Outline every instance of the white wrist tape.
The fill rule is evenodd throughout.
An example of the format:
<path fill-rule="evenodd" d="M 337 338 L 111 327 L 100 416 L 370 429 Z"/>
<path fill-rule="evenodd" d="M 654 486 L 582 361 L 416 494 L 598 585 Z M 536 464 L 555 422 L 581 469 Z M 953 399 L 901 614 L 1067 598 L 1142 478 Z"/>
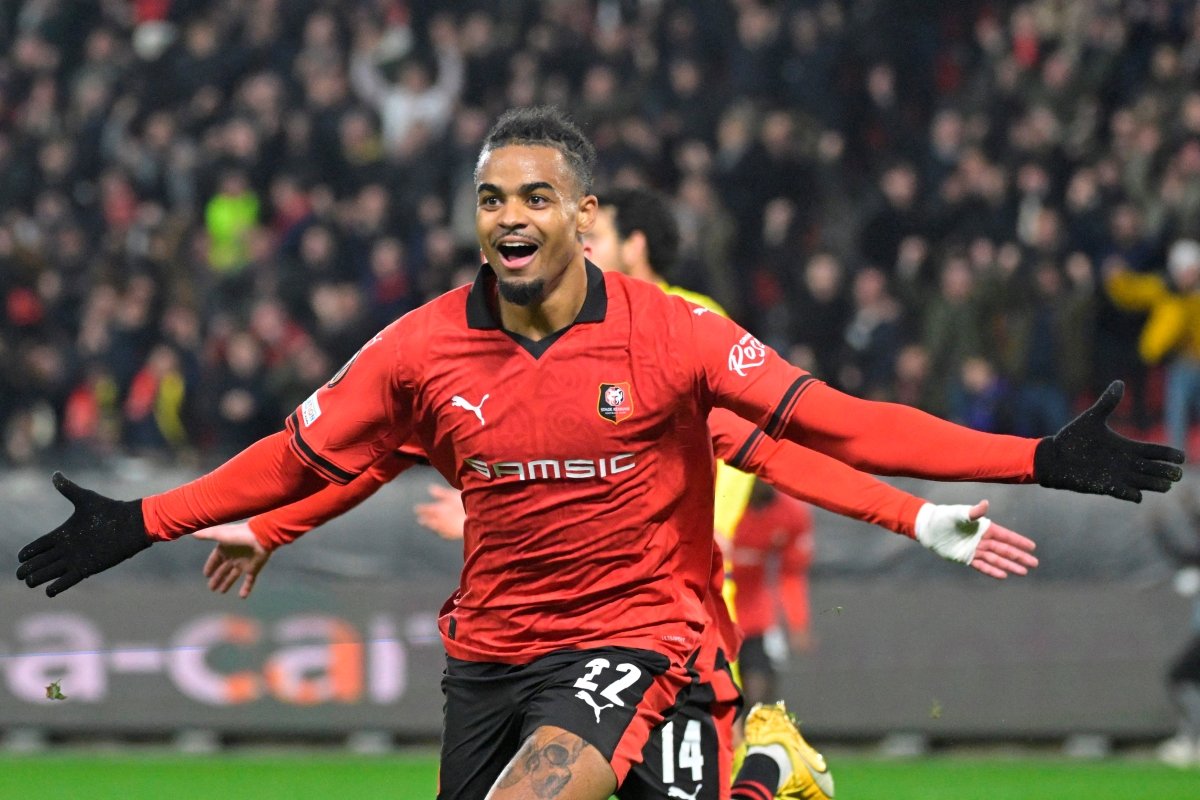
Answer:
<path fill-rule="evenodd" d="M 918 512 L 915 523 L 916 538 L 922 545 L 948 560 L 968 564 L 973 560 L 978 544 L 992 522 L 985 517 L 971 522 L 968 516 L 971 506 L 963 505 L 942 505 L 925 503 Z"/>

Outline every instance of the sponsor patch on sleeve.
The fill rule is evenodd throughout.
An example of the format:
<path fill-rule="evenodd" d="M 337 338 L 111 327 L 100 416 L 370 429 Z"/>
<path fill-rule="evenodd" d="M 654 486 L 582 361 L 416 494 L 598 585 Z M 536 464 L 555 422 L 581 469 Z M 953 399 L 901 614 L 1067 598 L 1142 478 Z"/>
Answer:
<path fill-rule="evenodd" d="M 301 407 L 301 414 L 304 425 L 306 428 L 316 421 L 322 413 L 316 394 L 315 393 L 304 401 Z"/>
<path fill-rule="evenodd" d="M 729 353 L 728 364 L 729 371 L 745 378 L 747 370 L 762 366 L 766 361 L 766 348 L 761 342 L 747 332 L 737 343 L 733 345 Z"/>

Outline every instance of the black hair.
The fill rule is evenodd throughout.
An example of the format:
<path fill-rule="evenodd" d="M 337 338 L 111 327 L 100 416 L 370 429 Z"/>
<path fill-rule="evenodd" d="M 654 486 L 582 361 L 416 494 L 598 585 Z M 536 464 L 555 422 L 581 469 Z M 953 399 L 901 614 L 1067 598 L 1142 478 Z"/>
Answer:
<path fill-rule="evenodd" d="M 542 145 L 556 148 L 562 153 L 577 182 L 581 197 L 591 193 L 596 154 L 594 146 L 580 130 L 564 113 L 554 106 L 538 106 L 511 109 L 500 116 L 485 138 L 475 172 L 475 179 L 478 180 L 479 165 L 484 155 L 495 149 L 508 145 Z"/>
<path fill-rule="evenodd" d="M 642 188 L 617 188 L 598 199 L 601 206 L 610 206 L 615 209 L 614 220 L 619 235 L 622 240 L 628 239 L 634 232 L 641 231 L 646 239 L 648 261 L 655 272 L 665 276 L 672 271 L 677 261 L 680 236 L 677 222 L 666 197 L 657 192 Z"/>

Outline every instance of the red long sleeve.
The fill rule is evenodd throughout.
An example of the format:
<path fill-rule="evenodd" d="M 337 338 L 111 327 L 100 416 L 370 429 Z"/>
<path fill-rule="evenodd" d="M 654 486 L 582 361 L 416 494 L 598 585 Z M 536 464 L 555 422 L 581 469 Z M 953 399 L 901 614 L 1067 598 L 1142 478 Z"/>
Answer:
<path fill-rule="evenodd" d="M 786 494 L 838 514 L 880 526 L 914 538 L 916 514 L 925 501 L 881 481 L 834 458 L 788 441 L 773 440 L 748 422 L 724 409 L 714 409 L 709 418 L 715 454 L 733 467 L 756 475 Z"/>
<path fill-rule="evenodd" d="M 266 550 L 273 550 L 282 545 L 289 544 L 307 532 L 351 509 L 375 493 L 378 489 L 417 462 L 395 452 L 383 457 L 362 474 L 346 485 L 328 484 L 320 490 L 290 505 L 255 516 L 247 523 L 258 541 Z"/>
<path fill-rule="evenodd" d="M 297 458 L 288 445 L 288 432 L 279 432 L 258 441 L 213 471 L 184 485 L 160 494 L 144 498 L 142 508 L 147 533 L 154 539 L 166 541 L 214 525 L 239 520 L 303 498 L 327 485 L 326 481 Z"/>
<path fill-rule="evenodd" d="M 762 434 L 761 442 L 749 455 L 742 468 L 752 472 L 786 494 L 838 514 L 867 522 L 910 537 L 914 537 L 917 512 L 926 501 L 901 490 L 832 458 L 789 442 L 777 442 Z"/>
<path fill-rule="evenodd" d="M 1007 482 L 1025 483 L 1032 481 L 1034 452 L 1039 440 L 980 432 L 945 421 L 914 408 L 898 404 L 864 401 L 837 391 L 818 381 L 812 381 L 805 386 L 786 424 L 782 436 L 828 454 L 857 468 L 878 474 L 909 476 L 940 480 Z"/>

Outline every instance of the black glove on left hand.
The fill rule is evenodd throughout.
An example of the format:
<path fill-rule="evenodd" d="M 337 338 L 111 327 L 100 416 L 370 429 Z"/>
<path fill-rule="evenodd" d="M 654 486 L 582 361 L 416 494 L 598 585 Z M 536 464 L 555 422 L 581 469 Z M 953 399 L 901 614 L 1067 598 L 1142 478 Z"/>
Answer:
<path fill-rule="evenodd" d="M 141 507 L 141 500 L 123 501 L 114 500 L 75 485 L 59 471 L 51 477 L 54 487 L 76 507 L 69 519 L 53 531 L 28 544 L 17 554 L 21 564 L 15 576 L 32 588 L 54 579 L 45 592 L 52 598 L 87 577 L 107 569 L 149 547 L 153 541 L 146 534 Z"/>
<path fill-rule="evenodd" d="M 1173 447 L 1128 439 L 1112 430 L 1106 420 L 1122 398 L 1124 385 L 1121 381 L 1113 381 L 1092 407 L 1067 424 L 1055 436 L 1043 438 L 1036 447 L 1034 461 L 1034 479 L 1044 487 L 1107 495 L 1134 502 L 1141 502 L 1143 491 L 1165 492 L 1182 477 L 1182 469 L 1176 465 L 1185 462 L 1185 453 Z"/>

